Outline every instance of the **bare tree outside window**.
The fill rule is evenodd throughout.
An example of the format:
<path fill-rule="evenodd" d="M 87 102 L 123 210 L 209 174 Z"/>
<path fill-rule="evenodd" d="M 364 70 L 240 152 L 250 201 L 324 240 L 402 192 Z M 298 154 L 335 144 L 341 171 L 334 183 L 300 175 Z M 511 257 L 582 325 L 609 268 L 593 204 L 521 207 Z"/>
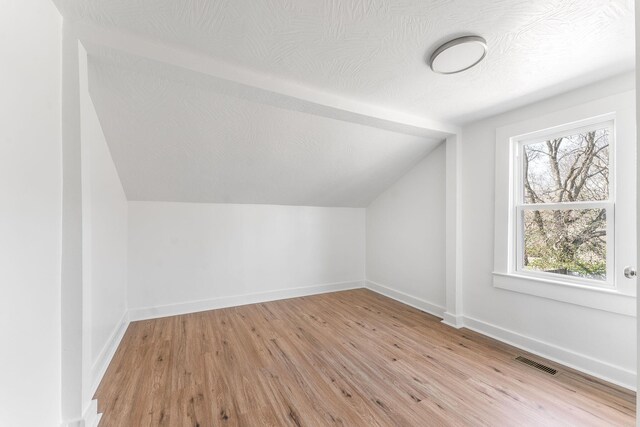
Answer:
<path fill-rule="evenodd" d="M 565 208 L 557 206 L 564 203 L 605 201 L 609 199 L 609 161 L 610 129 L 603 128 L 523 145 L 522 168 L 523 203 L 522 222 L 524 236 L 523 269 L 604 280 L 606 276 L 607 244 L 607 211 L 603 208 L 592 208 L 578 209 L 575 205 Z M 538 204 L 554 204 L 553 208 L 545 209 L 530 205 Z"/>

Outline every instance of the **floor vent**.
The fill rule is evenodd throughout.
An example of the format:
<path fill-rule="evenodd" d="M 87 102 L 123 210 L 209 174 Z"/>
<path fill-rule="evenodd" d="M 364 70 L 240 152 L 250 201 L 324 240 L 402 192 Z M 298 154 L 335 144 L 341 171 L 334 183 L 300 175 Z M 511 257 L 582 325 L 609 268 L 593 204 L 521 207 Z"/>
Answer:
<path fill-rule="evenodd" d="M 521 356 L 519 356 L 515 359 L 523 363 L 545 372 L 549 374 L 554 375 L 557 373 L 557 370 L 529 359 Z"/>

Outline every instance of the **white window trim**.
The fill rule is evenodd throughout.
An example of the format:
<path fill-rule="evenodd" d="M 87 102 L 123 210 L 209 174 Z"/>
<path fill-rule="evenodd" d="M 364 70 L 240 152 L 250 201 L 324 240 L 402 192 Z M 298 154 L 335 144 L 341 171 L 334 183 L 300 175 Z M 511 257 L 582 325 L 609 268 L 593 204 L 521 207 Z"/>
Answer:
<path fill-rule="evenodd" d="M 523 184 L 522 155 L 524 146 L 545 141 L 557 137 L 605 128 L 609 130 L 611 137 L 609 144 L 609 175 L 615 178 L 615 117 L 612 113 L 607 115 L 591 118 L 557 127 L 550 131 L 540 131 L 530 134 L 511 137 L 509 143 L 513 145 L 515 149 L 512 161 L 515 165 L 512 177 L 514 182 L 512 211 L 514 228 L 512 232 L 515 254 L 513 262 L 508 268 L 511 273 L 559 282 L 581 285 L 593 286 L 601 288 L 615 289 L 615 235 L 614 225 L 615 213 L 615 179 L 609 179 L 609 199 L 601 201 L 550 203 L 524 204 Z M 566 276 L 532 270 L 526 271 L 522 263 L 524 258 L 524 237 L 520 233 L 522 225 L 522 212 L 526 210 L 534 210 L 539 208 L 552 210 L 577 209 L 605 209 L 607 214 L 607 264 L 606 281 Z"/>
<path fill-rule="evenodd" d="M 593 286 L 588 280 L 576 280 L 548 274 L 525 274 L 515 270 L 516 250 L 516 231 L 514 202 L 516 195 L 513 179 L 514 173 L 514 140 L 529 141 L 533 138 L 549 135 L 553 133 L 609 121 L 615 121 L 614 144 L 620 125 L 625 128 L 625 137 L 635 126 L 633 111 L 616 111 L 616 107 L 628 104 L 626 97 L 631 96 L 623 93 L 557 112 L 496 129 L 495 216 L 494 264 L 493 285 L 498 288 L 631 316 L 636 316 L 635 287 L 625 283 L 616 283 L 613 279 L 606 285 Z M 617 152 L 611 150 L 610 161 L 613 166 Z M 615 264 L 607 270 L 617 268 Z M 615 200 L 615 196 L 611 194 L 611 200 Z"/>

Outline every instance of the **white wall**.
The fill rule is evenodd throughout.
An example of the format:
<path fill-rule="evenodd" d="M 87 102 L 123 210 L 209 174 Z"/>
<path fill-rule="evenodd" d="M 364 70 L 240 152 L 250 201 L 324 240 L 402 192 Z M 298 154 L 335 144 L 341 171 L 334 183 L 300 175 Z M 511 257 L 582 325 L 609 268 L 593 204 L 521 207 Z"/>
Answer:
<path fill-rule="evenodd" d="M 18 426 L 22 425 L 50 427 L 60 424 L 60 326 L 61 184 L 61 17 L 51 1 L 23 0 L 8 0 L 3 3 L 0 18 L 0 120 L 0 287 L 0 367 L 0 426 Z"/>
<path fill-rule="evenodd" d="M 585 102 L 632 89 L 634 85 L 634 75 L 625 75 L 517 110 L 471 124 L 463 129 L 462 166 L 462 223 L 464 302 L 465 323 L 526 346 L 532 346 L 557 359 L 632 386 L 636 368 L 636 318 L 494 288 L 492 284 L 494 225 L 494 177 L 496 128 L 509 124 L 578 105 Z M 480 322 L 467 321 L 468 316 Z"/>
<path fill-rule="evenodd" d="M 443 143 L 398 181 L 384 192 L 367 208 L 366 229 L 366 275 L 369 286 L 376 290 L 389 294 L 390 290 L 408 295 L 412 300 L 403 299 L 439 315 L 444 311 L 446 287 L 445 278 L 445 144 Z M 399 296 L 393 293 L 389 296 Z"/>
<path fill-rule="evenodd" d="M 635 8 L 635 24 L 636 34 L 635 38 L 636 44 L 636 71 L 638 68 L 638 64 L 640 64 L 640 8 Z M 636 105 L 640 105 L 640 73 L 636 72 Z M 637 173 L 637 185 L 636 189 L 637 197 L 636 201 L 637 207 L 637 212 L 640 212 L 640 173 Z M 640 393 L 637 393 L 636 404 L 637 411 L 636 412 L 637 426 L 640 426 L 640 416 L 638 416 L 640 405 Z M 640 339 L 637 334 L 640 334 L 640 324 L 637 317 L 636 328 L 637 352 L 640 345 Z M 637 216 L 636 220 L 637 222 L 636 233 L 638 242 L 640 242 L 640 216 Z M 637 132 L 636 141 L 637 152 L 640 152 L 640 132 Z M 640 107 L 636 111 L 636 123 L 640 123 Z M 636 267 L 640 267 L 640 251 L 637 251 Z M 638 309 L 636 313 L 640 313 L 640 299 L 637 298 L 636 304 Z M 636 160 L 637 170 L 640 171 L 640 156 Z M 637 360 L 636 364 L 638 372 L 640 372 L 640 360 Z M 640 378 L 637 378 L 637 390 L 640 390 Z"/>
<path fill-rule="evenodd" d="M 92 369 L 92 376 L 96 377 L 105 362 L 113 338 L 119 330 L 126 311 L 127 279 L 127 215 L 128 203 L 114 164 L 86 85 L 85 79 L 81 78 L 80 92 L 81 122 L 83 246 L 83 278 L 86 282 L 85 289 L 90 293 L 89 304 L 85 309 L 90 312 L 90 346 Z"/>
<path fill-rule="evenodd" d="M 351 286 L 361 286 L 364 279 L 365 210 L 353 208 L 328 208 L 264 205 L 202 204 L 159 202 L 129 202 L 129 245 L 128 302 L 134 318 L 212 308 L 222 305 L 230 305 L 321 290 L 335 290 Z M 166 306 L 175 306 L 158 310 L 134 310 L 140 308 Z M 319 285 L 333 285 L 310 289 L 302 288 Z M 298 291 L 281 293 L 276 291 L 292 289 Z M 175 304 L 200 302 L 179 307 Z M 264 294 L 259 298 L 254 298 L 257 293 Z M 233 296 L 245 296 L 238 299 Z"/>

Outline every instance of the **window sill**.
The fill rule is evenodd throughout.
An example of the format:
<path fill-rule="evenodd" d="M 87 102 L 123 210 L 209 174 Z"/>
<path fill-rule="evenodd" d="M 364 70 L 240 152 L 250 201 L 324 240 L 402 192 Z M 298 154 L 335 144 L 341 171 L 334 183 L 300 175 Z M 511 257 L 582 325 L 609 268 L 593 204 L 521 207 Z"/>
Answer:
<path fill-rule="evenodd" d="M 616 290 L 604 288 L 598 288 L 565 282 L 516 274 L 512 274 L 493 272 L 493 283 L 494 287 L 507 290 L 592 308 L 620 314 L 635 317 L 636 313 L 636 296 L 624 294 Z"/>

